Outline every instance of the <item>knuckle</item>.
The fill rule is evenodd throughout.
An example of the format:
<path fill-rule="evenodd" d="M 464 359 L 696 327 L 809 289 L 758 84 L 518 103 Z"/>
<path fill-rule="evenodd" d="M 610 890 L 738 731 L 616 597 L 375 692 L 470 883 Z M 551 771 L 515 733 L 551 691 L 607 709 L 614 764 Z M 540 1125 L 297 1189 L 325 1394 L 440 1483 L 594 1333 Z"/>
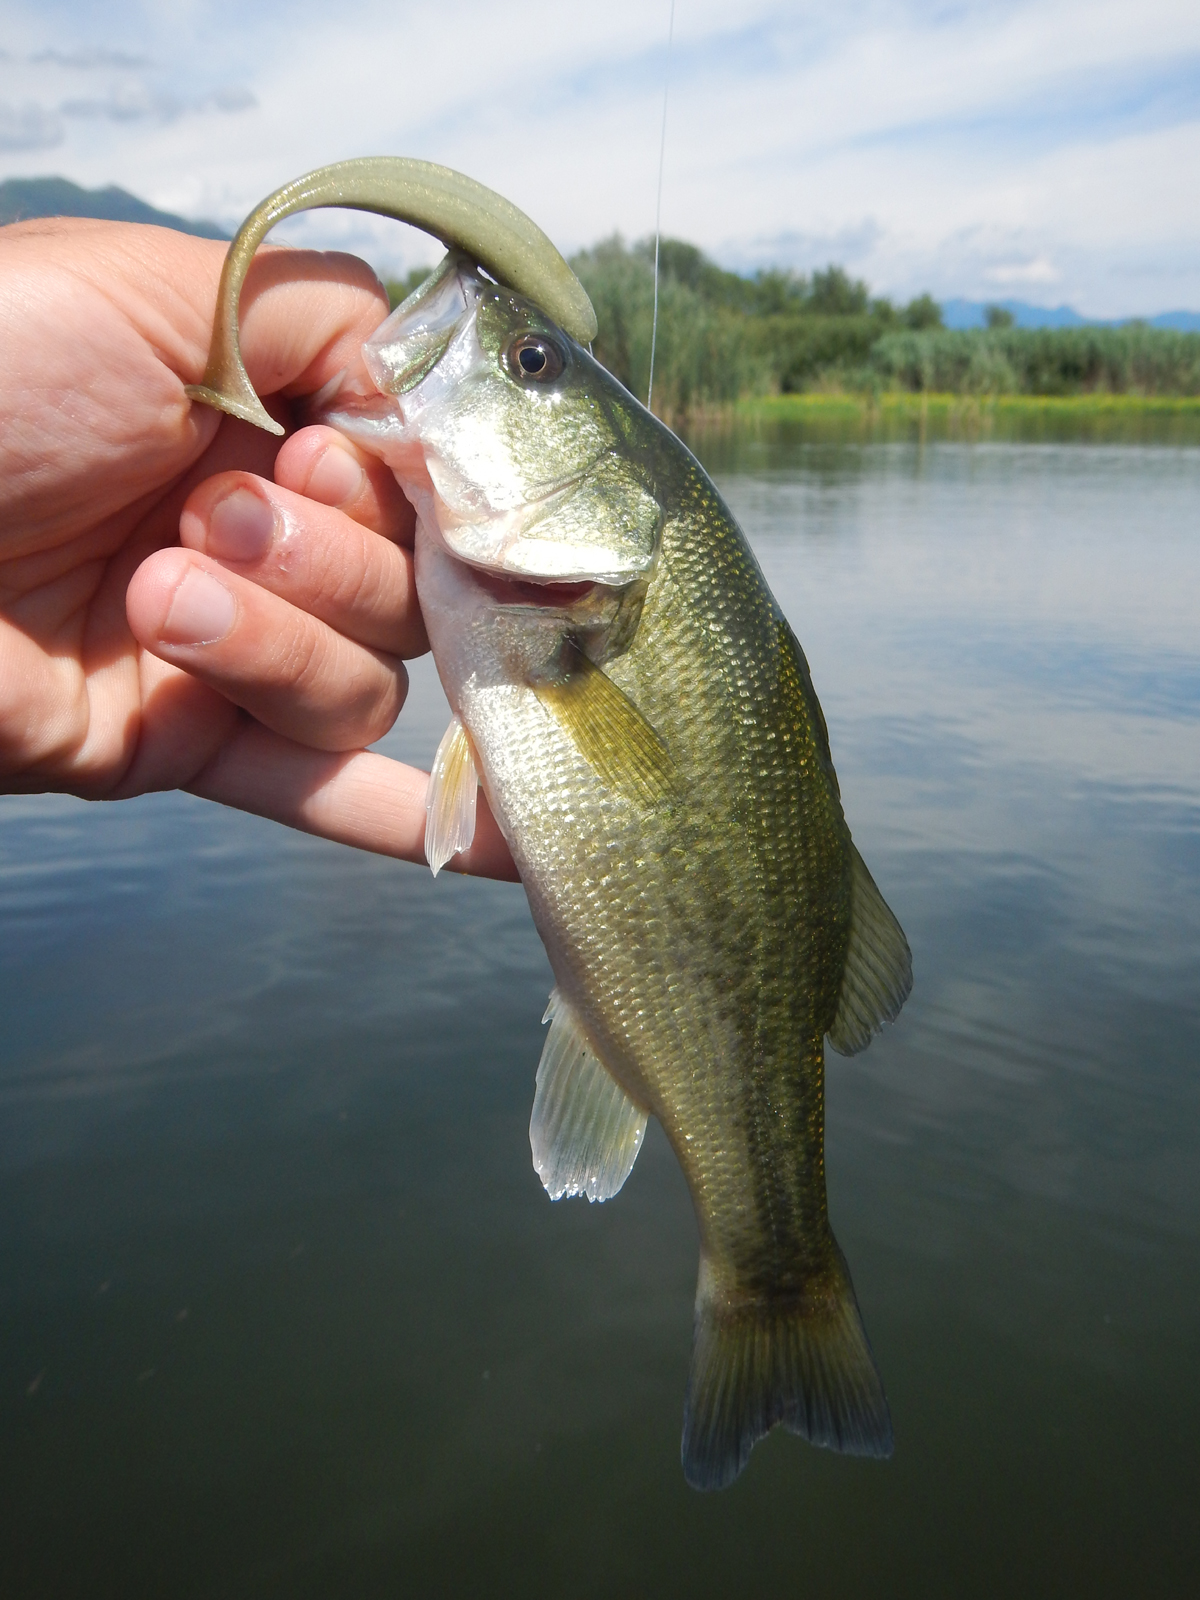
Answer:
<path fill-rule="evenodd" d="M 401 662 L 386 658 L 372 656 L 362 672 L 352 706 L 347 708 L 362 743 L 370 743 L 383 736 L 393 725 L 402 707 L 407 694 L 408 682 L 407 674 Z"/>
<path fill-rule="evenodd" d="M 356 748 L 379 739 L 392 727 L 407 694 L 408 676 L 400 661 L 364 649 L 339 635 L 315 625 L 303 630 L 291 646 L 284 691 L 292 704 L 292 715 L 327 748 Z"/>
<path fill-rule="evenodd" d="M 338 538 L 325 541 L 313 554 L 308 579 L 312 591 L 310 603 L 332 624 L 373 608 L 379 586 L 378 562 L 364 531 L 351 524 L 353 531 L 344 528 Z"/>
<path fill-rule="evenodd" d="M 302 616 L 297 626 L 293 626 L 278 640 L 275 676 L 280 685 L 302 694 L 308 694 L 319 689 L 328 667 L 326 640 L 318 624 L 309 616 Z"/>

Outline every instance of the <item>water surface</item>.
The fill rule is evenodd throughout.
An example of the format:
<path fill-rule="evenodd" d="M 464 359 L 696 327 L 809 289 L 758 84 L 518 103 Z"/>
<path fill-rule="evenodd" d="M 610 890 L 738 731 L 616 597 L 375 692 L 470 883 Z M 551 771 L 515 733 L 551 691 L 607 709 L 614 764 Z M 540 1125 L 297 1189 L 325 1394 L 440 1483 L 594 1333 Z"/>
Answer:
<path fill-rule="evenodd" d="M 1200 450 L 1059 445 L 823 443 L 773 434 L 700 443 L 809 655 L 856 841 L 911 939 L 917 985 L 900 1021 L 859 1058 L 830 1060 L 828 1152 L 831 1210 L 892 1402 L 898 1448 L 890 1464 L 843 1460 L 779 1433 L 758 1448 L 736 1488 L 712 1498 L 686 1490 L 677 1457 L 696 1261 L 696 1228 L 673 1156 L 654 1130 L 624 1191 L 608 1206 L 548 1202 L 531 1168 L 526 1131 L 549 972 L 518 887 L 441 879 L 175 795 L 104 808 L 51 797 L 0 800 L 0 1594 L 18 1596 L 750 1595 L 1177 1595 L 1189 1589 L 1200 1554 L 1195 1443 L 1200 1411 Z M 446 713 L 425 663 L 388 751 L 427 764 Z"/>

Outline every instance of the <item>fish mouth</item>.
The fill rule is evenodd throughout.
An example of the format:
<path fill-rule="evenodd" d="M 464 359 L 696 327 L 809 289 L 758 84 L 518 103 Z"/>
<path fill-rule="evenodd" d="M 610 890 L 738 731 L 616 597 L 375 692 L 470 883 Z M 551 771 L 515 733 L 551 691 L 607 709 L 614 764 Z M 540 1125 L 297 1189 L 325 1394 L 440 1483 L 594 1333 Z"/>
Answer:
<path fill-rule="evenodd" d="M 572 500 L 592 484 L 604 452 L 519 498 L 515 493 L 497 505 L 483 489 L 463 479 L 455 463 L 426 448 L 425 467 L 431 493 L 430 514 L 450 555 L 472 569 L 543 587 L 600 586 L 618 589 L 643 576 L 649 561 L 631 560 L 618 543 L 606 544 L 580 536 L 577 517 L 572 519 Z"/>
<path fill-rule="evenodd" d="M 409 411 L 422 409 L 421 399 L 413 393 L 428 379 L 466 325 L 472 324 L 483 286 L 471 264 L 459 252 L 451 251 L 429 277 L 398 306 L 362 347 L 362 358 L 376 390 L 395 399 L 404 422 L 410 421 Z"/>
<path fill-rule="evenodd" d="M 512 577 L 494 568 L 484 568 L 464 561 L 477 585 L 502 606 L 534 607 L 553 610 L 572 609 L 596 590 L 603 590 L 604 586 L 591 579 L 571 582 Z"/>
<path fill-rule="evenodd" d="M 549 517 L 585 484 L 605 452 L 600 451 L 580 467 L 556 479 L 528 485 L 520 498 L 507 496 L 497 505 L 488 500 L 486 492 L 473 487 L 464 487 L 452 464 L 439 455 L 426 452 L 426 470 L 447 516 L 443 532 L 449 541 L 462 532 L 474 532 L 490 524 L 515 529 L 524 534 Z M 463 551 L 455 550 L 459 558 L 470 562 L 471 557 Z M 538 582 L 536 575 L 523 574 Z"/>
<path fill-rule="evenodd" d="M 610 625 L 620 607 L 626 585 L 615 587 L 594 576 L 564 579 L 555 575 L 535 576 L 513 574 L 495 565 L 478 563 L 458 557 L 435 530 L 432 537 L 444 556 L 481 597 L 486 615 L 493 617 L 557 618 L 574 628 L 593 629 Z"/>

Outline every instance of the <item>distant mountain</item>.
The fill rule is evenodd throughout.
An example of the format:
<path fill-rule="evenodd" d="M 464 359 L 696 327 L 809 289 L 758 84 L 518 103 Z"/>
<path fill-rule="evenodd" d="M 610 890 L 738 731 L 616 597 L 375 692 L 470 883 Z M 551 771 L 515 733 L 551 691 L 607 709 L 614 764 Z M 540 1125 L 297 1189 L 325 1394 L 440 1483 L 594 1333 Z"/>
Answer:
<path fill-rule="evenodd" d="M 1151 327 L 1190 332 L 1200 331 L 1200 313 L 1178 310 L 1159 314 L 1149 320 Z"/>
<path fill-rule="evenodd" d="M 61 177 L 10 179 L 0 182 L 0 225 L 33 218 L 67 216 L 153 224 L 205 238 L 228 240 L 231 234 L 214 223 L 187 219 L 155 208 L 119 187 L 89 190 Z"/>
<path fill-rule="evenodd" d="M 958 329 L 981 328 L 985 326 L 987 305 L 996 305 L 1012 314 L 1015 326 L 1022 328 L 1064 328 L 1086 326 L 1117 326 L 1133 320 L 1145 321 L 1150 327 L 1193 332 L 1200 331 L 1200 312 L 1173 311 L 1142 319 L 1122 318 L 1105 320 L 1084 317 L 1068 305 L 1046 308 L 1015 300 L 977 302 L 960 299 L 951 299 L 942 303 L 943 322 L 947 328 Z"/>

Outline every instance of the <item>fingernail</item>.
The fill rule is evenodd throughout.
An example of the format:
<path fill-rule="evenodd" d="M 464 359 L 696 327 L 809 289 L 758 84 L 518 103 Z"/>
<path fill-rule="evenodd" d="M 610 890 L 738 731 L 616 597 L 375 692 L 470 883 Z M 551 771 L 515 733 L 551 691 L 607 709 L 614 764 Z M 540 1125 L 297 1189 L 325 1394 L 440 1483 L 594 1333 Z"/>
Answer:
<path fill-rule="evenodd" d="M 216 559 L 245 562 L 261 559 L 270 547 L 275 531 L 275 515 L 273 507 L 261 496 L 246 488 L 238 488 L 216 503 L 210 512 L 205 543 L 205 552 Z"/>
<path fill-rule="evenodd" d="M 360 492 L 365 480 L 365 474 L 361 466 L 349 452 L 337 446 L 329 446 L 316 460 L 311 470 L 306 491 L 309 497 L 332 506 L 344 505 Z"/>
<path fill-rule="evenodd" d="M 232 627 L 236 613 L 236 603 L 232 594 L 209 572 L 190 569 L 176 590 L 159 635 L 163 642 L 180 645 L 193 645 L 213 643 L 223 639 Z"/>

